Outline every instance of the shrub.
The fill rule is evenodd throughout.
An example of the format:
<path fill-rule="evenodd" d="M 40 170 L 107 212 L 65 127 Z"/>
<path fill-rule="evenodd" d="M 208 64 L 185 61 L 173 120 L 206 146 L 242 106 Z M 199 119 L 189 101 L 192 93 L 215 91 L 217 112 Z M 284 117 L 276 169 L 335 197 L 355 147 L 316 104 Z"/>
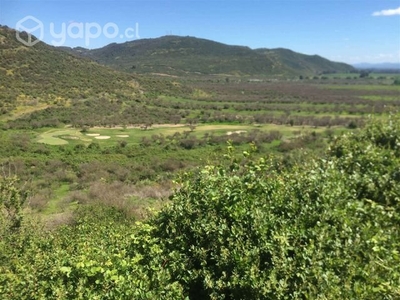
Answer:
<path fill-rule="evenodd" d="M 0 217 L 2 222 L 1 227 L 12 229 L 12 230 L 17 229 L 21 226 L 22 218 L 22 207 L 27 197 L 27 193 L 23 192 L 18 186 L 19 179 L 15 176 L 4 177 L 0 176 Z"/>
<path fill-rule="evenodd" d="M 325 155 L 318 159 L 294 159 L 284 167 L 279 159 L 253 158 L 254 147 L 238 158 L 230 145 L 226 156 L 217 164 L 186 173 L 179 178 L 177 191 L 171 197 L 171 205 L 163 209 L 145 223 L 132 224 L 120 209 L 98 204 L 81 206 L 74 223 L 49 233 L 31 230 L 30 223 L 13 235 L 2 234 L 0 242 L 0 299 L 345 299 L 397 299 L 400 294 L 400 203 L 400 140 L 400 118 L 392 118 L 385 122 L 373 122 L 366 128 L 335 139 Z M 125 193 L 119 184 L 98 184 L 92 186 L 88 193 L 105 203 Z"/>
<path fill-rule="evenodd" d="M 399 120 L 390 126 L 374 125 L 361 134 L 341 137 L 327 158 L 318 160 L 303 161 L 288 172 L 278 173 L 271 162 L 264 159 L 248 160 L 246 151 L 244 162 L 229 156 L 231 163 L 205 167 L 198 172 L 187 174 L 181 178 L 179 191 L 172 197 L 172 205 L 152 221 L 155 235 L 163 246 L 166 267 L 170 269 L 173 280 L 179 282 L 190 299 L 273 299 L 338 298 L 342 299 L 393 298 L 399 295 L 400 259 L 398 249 L 400 242 L 399 220 L 400 178 L 398 171 L 400 165 L 398 136 Z M 342 155 L 336 155 L 341 148 Z"/>

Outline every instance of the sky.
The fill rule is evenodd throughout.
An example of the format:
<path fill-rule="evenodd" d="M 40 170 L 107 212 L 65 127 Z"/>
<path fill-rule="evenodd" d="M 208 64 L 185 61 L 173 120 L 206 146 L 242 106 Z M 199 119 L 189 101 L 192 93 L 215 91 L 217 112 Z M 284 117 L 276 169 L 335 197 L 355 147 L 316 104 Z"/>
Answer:
<path fill-rule="evenodd" d="M 58 0 L 45 1 L 39 0 L 0 0 L 0 24 L 16 29 L 28 31 L 32 28 L 37 27 L 32 33 L 48 44 L 73 47 L 98 48 L 114 42 L 118 43 L 145 38 L 154 38 L 167 35 L 191 36 L 208 39 L 231 45 L 240 45 L 252 48 L 286 48 L 305 54 L 317 54 L 332 60 L 350 63 L 362 63 L 400 62 L 400 0 L 266 0 L 135 0 L 82 0 L 78 1 Z"/>

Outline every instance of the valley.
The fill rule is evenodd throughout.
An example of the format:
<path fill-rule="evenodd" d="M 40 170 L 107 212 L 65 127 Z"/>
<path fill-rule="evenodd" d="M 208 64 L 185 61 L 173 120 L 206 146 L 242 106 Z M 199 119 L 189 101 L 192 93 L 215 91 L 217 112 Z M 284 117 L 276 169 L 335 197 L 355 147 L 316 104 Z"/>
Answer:
<path fill-rule="evenodd" d="M 108 96 L 97 99 L 81 100 L 67 106 L 53 105 L 15 118 L 6 116 L 2 127 L 8 129 L 1 134 L 5 143 L 2 157 L 3 168 L 14 169 L 13 173 L 26 180 L 30 179 L 32 198 L 30 202 L 38 211 L 46 211 L 49 205 L 53 206 L 52 210 L 59 218 L 64 219 L 62 212 L 69 206 L 64 203 L 58 210 L 52 201 L 61 187 L 67 187 L 62 199 L 68 199 L 74 208 L 76 204 L 73 195 L 80 194 L 92 201 L 97 201 L 89 191 L 94 186 L 116 182 L 132 187 L 146 185 L 151 187 L 160 185 L 169 187 L 160 194 L 172 192 L 170 182 L 178 173 L 218 159 L 217 153 L 225 150 L 229 142 L 236 147 L 238 152 L 250 143 L 257 145 L 257 156 L 271 155 L 294 161 L 305 150 L 315 154 L 323 152 L 326 146 L 335 136 L 361 128 L 373 120 L 384 120 L 399 109 L 400 100 L 397 96 L 400 92 L 400 88 L 391 84 L 389 74 L 385 79 L 371 78 L 366 79 L 341 77 L 322 79 L 306 79 L 294 81 L 271 81 L 250 82 L 239 78 L 230 80 L 210 79 L 197 80 L 156 78 L 162 86 L 184 86 L 189 93 L 178 95 L 164 94 L 160 91 L 150 96 L 144 94 L 139 102 L 126 98 L 115 100 Z M 115 201 L 122 201 L 126 195 L 116 195 Z M 62 168 L 53 175 L 54 170 L 53 163 Z M 143 201 L 159 201 L 163 200 L 144 197 Z M 11 148 L 5 147 L 9 143 Z"/>
<path fill-rule="evenodd" d="M 321 57 L 305 55 L 286 49 L 255 49 L 227 45 L 197 38 L 171 36 L 110 45 L 95 50 L 53 47 L 41 42 L 33 47 L 22 46 L 16 41 L 14 29 L 0 27 L 0 251 L 0 299 L 314 299 L 324 294 L 325 298 L 392 299 L 399 295 L 399 182 L 400 91 L 399 76 L 395 73 L 364 74 L 348 65 L 329 61 Z"/>

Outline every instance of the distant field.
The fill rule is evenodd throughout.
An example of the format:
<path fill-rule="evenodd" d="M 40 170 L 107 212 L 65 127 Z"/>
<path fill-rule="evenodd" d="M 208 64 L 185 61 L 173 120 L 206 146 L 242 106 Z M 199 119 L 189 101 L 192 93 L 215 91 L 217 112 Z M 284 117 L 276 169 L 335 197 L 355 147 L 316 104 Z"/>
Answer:
<path fill-rule="evenodd" d="M 339 90 L 345 90 L 372 91 L 382 91 L 386 90 L 389 91 L 396 91 L 400 92 L 400 86 L 390 85 L 361 85 L 353 84 L 351 85 L 327 85 L 323 87 L 325 88 Z"/>
<path fill-rule="evenodd" d="M 360 96 L 360 98 L 368 100 L 379 101 L 399 101 L 400 99 L 400 94 L 398 95 L 388 96 L 372 95 Z"/>
<path fill-rule="evenodd" d="M 97 142 L 103 144 L 113 144 L 124 139 L 127 143 L 138 144 L 143 137 L 150 137 L 154 135 L 161 135 L 168 136 L 177 133 L 182 133 L 186 131 L 190 131 L 190 127 L 183 125 L 177 125 L 165 124 L 163 125 L 156 125 L 146 130 L 135 128 L 92 128 L 83 133 L 77 129 L 53 129 L 40 133 L 36 140 L 37 142 L 52 145 L 64 145 L 70 143 L 86 143 Z M 294 132 L 300 131 L 304 133 L 313 131 L 318 132 L 327 129 L 322 127 L 317 128 L 310 126 L 291 126 L 270 124 L 264 125 L 240 125 L 218 124 L 208 124 L 206 125 L 197 125 L 193 131 L 193 135 L 200 137 L 207 133 L 211 133 L 219 135 L 229 135 L 233 133 L 244 133 L 256 129 L 264 131 L 280 131 L 285 138 L 292 136 Z"/>
<path fill-rule="evenodd" d="M 360 77 L 358 73 L 335 73 L 331 74 L 325 74 L 321 76 L 324 76 L 331 79 L 338 78 L 343 79 L 354 78 L 354 77 L 358 79 Z M 368 77 L 370 78 L 379 79 L 393 79 L 399 76 L 399 74 L 387 73 L 370 73 Z"/>

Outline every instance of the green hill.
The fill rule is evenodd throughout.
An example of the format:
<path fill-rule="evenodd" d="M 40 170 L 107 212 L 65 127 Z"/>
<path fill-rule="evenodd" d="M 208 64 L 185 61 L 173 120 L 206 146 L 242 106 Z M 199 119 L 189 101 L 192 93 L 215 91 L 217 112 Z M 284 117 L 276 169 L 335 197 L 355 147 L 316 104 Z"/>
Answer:
<path fill-rule="evenodd" d="M 287 76 L 300 75 L 313 75 L 328 72 L 348 72 L 354 70 L 352 66 L 341 63 L 335 63 L 316 55 L 312 56 L 301 54 L 285 49 L 259 49 L 253 50 L 247 47 L 227 45 L 209 40 L 192 37 L 165 36 L 160 38 L 150 39 L 144 39 L 118 44 L 114 43 L 98 49 L 91 50 L 80 48 L 63 48 L 63 50 L 93 59 L 102 64 L 108 65 L 118 70 L 134 73 L 160 73 L 174 75 L 199 74 L 259 75 L 283 75 Z"/>
<path fill-rule="evenodd" d="M 299 73 L 302 74 L 306 74 L 337 73 L 344 73 L 354 71 L 353 67 L 347 64 L 338 62 L 333 62 L 318 55 L 307 55 L 295 52 L 291 50 L 282 48 L 272 49 L 256 49 L 255 51 L 266 58 L 273 60 L 278 65 L 282 65 L 287 70 L 295 74 Z"/>
<path fill-rule="evenodd" d="M 122 121 L 119 114 L 125 112 L 128 107 L 133 112 L 126 114 L 125 119 L 131 118 L 132 121 L 141 122 L 135 119 L 134 111 L 140 111 L 142 116 L 147 114 L 142 111 L 148 109 L 146 99 L 157 93 L 170 94 L 179 94 L 184 93 L 182 86 L 165 81 L 161 81 L 120 72 L 99 64 L 90 59 L 76 56 L 41 42 L 31 47 L 25 46 L 16 39 L 16 31 L 4 26 L 0 26 L 0 120 L 7 120 L 21 118 L 29 118 L 37 120 L 46 120 L 46 124 L 35 124 L 39 126 L 56 125 L 60 123 L 73 123 L 77 121 L 84 123 L 89 119 L 97 119 L 96 123 L 88 122 L 92 125 L 101 121 L 107 124 L 114 123 L 106 117 Z M 141 105 L 140 109 L 134 105 Z M 30 116 L 34 111 L 36 115 Z M 22 36 L 27 34 L 21 32 Z"/>

